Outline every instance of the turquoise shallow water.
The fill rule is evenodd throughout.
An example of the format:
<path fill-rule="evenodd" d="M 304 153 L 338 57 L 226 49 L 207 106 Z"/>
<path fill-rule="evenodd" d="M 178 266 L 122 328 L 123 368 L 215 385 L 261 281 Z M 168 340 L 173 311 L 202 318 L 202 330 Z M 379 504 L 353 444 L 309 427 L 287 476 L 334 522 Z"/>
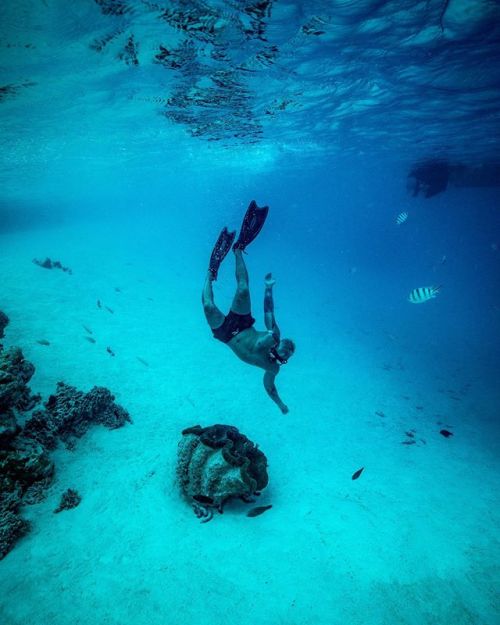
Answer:
<path fill-rule="evenodd" d="M 8 625 L 111 623 L 295 625 L 344 623 L 348 625 L 496 624 L 499 547 L 498 487 L 499 263 L 500 229 L 498 188 L 455 188 L 431 198 L 411 197 L 405 189 L 406 175 L 416 159 L 437 157 L 467 164 L 498 163 L 498 82 L 492 66 L 497 50 L 498 16 L 493 2 L 409 2 L 396 9 L 386 2 L 266 3 L 237 3 L 47 2 L 6 2 L 0 10 L 3 89 L 1 93 L 0 309 L 10 316 L 3 347 L 18 345 L 37 369 L 30 386 L 46 399 L 61 379 L 87 392 L 95 384 L 109 387 L 134 422 L 114 431 L 94 426 L 70 452 L 60 446 L 53 454 L 57 472 L 44 501 L 21 509 L 33 528 L 0 563 L 0 620 Z M 283 416 L 262 389 L 262 371 L 244 364 L 210 334 L 199 299 L 211 249 L 222 225 L 237 230 L 250 199 L 270 206 L 268 221 L 246 256 L 256 328 L 263 329 L 263 279 L 270 270 L 276 278 L 276 317 L 284 335 L 294 338 L 298 351 L 276 379 L 277 389 L 291 411 Z M 244 503 L 233 501 L 209 523 L 200 524 L 180 494 L 175 478 L 177 446 L 183 429 L 196 424 L 233 423 L 268 456 L 270 481 L 258 504 L 274 506 L 261 516 L 248 519 Z M 216 302 L 226 312 L 234 292 L 234 260 L 229 255 L 214 286 Z M 419 306 L 406 301 L 412 288 L 442 284 L 438 297 Z M 77 509 L 52 514 L 65 489 L 76 488 L 83 498 Z M 43 269 L 30 261 L 48 256 L 72 268 L 73 273 Z M 170 67 L 158 61 L 163 49 L 170 50 Z M 404 210 L 409 218 L 398 227 L 395 217 Z M 97 343 L 88 342 L 84 325 L 91 329 Z"/>

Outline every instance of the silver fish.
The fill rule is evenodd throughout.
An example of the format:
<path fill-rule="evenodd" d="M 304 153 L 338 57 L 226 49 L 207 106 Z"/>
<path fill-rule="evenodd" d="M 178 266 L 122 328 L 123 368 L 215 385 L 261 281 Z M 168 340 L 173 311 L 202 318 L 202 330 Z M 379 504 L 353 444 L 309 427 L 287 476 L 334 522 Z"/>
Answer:
<path fill-rule="evenodd" d="M 432 299 L 436 297 L 442 286 L 429 286 L 427 287 L 420 287 L 413 289 L 410 293 L 408 297 L 408 302 L 416 304 L 423 303 Z"/>

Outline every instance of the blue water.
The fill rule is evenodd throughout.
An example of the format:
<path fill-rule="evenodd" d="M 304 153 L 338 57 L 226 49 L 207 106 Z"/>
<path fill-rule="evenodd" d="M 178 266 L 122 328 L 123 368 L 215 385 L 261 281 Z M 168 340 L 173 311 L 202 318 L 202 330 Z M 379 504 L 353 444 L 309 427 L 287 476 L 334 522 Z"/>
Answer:
<path fill-rule="evenodd" d="M 0 620 L 7 625 L 133 624 L 229 624 L 496 625 L 498 621 L 499 502 L 500 246 L 500 187 L 462 188 L 452 185 L 431 199 L 408 195 L 405 177 L 419 159 L 440 158 L 470 166 L 499 163 L 499 8 L 493 0 L 408 1 L 206 2 L 7 0 L 0 9 L 0 307 L 9 317 L 4 346 L 18 345 L 37 369 L 30 386 L 47 398 L 61 378 L 83 390 L 107 385 L 135 422 L 115 432 L 95 427 L 78 444 L 75 452 L 55 451 L 56 477 L 45 501 L 22 510 L 33 529 L 0 563 Z M 237 230 L 250 200 L 271 207 L 266 224 L 246 256 L 256 328 L 263 329 L 264 274 L 273 271 L 276 315 L 282 334 L 295 340 L 297 352 L 275 380 L 279 393 L 291 411 L 284 416 L 263 391 L 262 372 L 239 361 L 227 347 L 212 338 L 201 308 L 201 292 L 212 247 L 223 225 Z M 245 506 L 234 503 L 208 524 L 199 524 L 175 483 L 176 447 L 184 427 L 217 423 L 233 424 L 258 444 L 269 458 L 270 484 L 259 500 L 274 507 L 259 517 L 247 519 Z M 216 303 L 226 313 L 235 289 L 233 254 L 227 256 L 214 287 Z M 82 493 L 81 506 L 54 516 L 52 511 L 68 486 Z M 414 287 L 443 285 L 436 298 L 417 306 L 406 300 Z M 73 275 L 42 269 L 30 261 L 48 256 L 72 268 Z M 85 342 L 82 324 L 92 328 L 97 344 Z M 404 210 L 409 218 L 398 227 L 395 217 Z M 95 306 L 100 299 L 114 314 Z M 406 446 L 410 430 L 417 442 Z"/>

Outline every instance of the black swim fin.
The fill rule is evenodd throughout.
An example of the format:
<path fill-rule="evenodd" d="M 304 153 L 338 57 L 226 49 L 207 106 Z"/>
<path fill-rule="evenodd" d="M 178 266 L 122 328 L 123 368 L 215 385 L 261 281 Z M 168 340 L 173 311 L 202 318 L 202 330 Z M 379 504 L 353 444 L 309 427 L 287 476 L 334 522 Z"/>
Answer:
<path fill-rule="evenodd" d="M 264 224 L 268 214 L 269 206 L 259 207 L 253 199 L 248 208 L 244 217 L 238 238 L 232 249 L 240 249 L 244 251 L 247 245 L 249 245 L 257 236 L 261 230 Z"/>
<path fill-rule="evenodd" d="M 229 232 L 225 226 L 219 235 L 219 236 L 212 252 L 209 265 L 209 270 L 213 277 L 213 280 L 217 280 L 217 276 L 220 265 L 230 250 L 236 235 L 236 231 Z"/>

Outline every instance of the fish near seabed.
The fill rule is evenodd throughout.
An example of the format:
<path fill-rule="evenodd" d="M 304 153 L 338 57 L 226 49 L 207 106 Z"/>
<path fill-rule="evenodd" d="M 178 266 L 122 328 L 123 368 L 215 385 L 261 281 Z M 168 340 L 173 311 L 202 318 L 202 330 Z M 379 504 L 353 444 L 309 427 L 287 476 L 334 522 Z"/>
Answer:
<path fill-rule="evenodd" d="M 399 214 L 398 215 L 396 219 L 396 224 L 399 225 L 403 224 L 407 219 L 408 217 L 408 213 L 405 211 L 404 211 Z"/>
<path fill-rule="evenodd" d="M 364 469 L 364 467 L 363 467 L 359 469 L 352 475 L 351 479 L 354 480 L 358 479 L 362 473 Z"/>
<path fill-rule="evenodd" d="M 418 304 L 423 303 L 431 299 L 435 298 L 441 288 L 441 284 L 440 286 L 436 286 L 420 287 L 413 289 L 410 293 L 407 300 L 411 303 Z"/>
<path fill-rule="evenodd" d="M 265 506 L 260 506 L 253 508 L 247 512 L 246 516 L 249 517 L 255 517 L 260 515 L 272 508 L 272 505 L 263 505 Z"/>

